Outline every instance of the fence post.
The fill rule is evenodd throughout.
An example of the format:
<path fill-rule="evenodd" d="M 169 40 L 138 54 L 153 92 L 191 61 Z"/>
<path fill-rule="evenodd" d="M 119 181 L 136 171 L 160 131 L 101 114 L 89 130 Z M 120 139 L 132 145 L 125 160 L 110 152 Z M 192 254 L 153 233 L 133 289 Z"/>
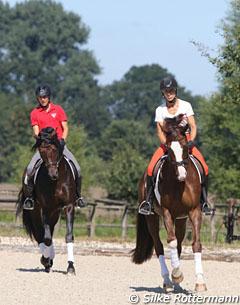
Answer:
<path fill-rule="evenodd" d="M 211 214 L 210 223 L 211 237 L 211 241 L 212 243 L 216 243 L 216 234 L 215 219 L 215 212 L 212 216 Z"/>
<path fill-rule="evenodd" d="M 88 226 L 88 236 L 90 237 L 94 237 L 95 235 L 95 217 L 96 207 L 97 205 L 98 204 L 94 203 L 92 205 L 92 211 L 91 209 L 89 220 L 90 224 Z"/>
<path fill-rule="evenodd" d="M 122 239 L 126 239 L 127 235 L 127 222 L 128 210 L 128 206 L 126 203 L 124 210 L 121 223 L 122 227 Z"/>

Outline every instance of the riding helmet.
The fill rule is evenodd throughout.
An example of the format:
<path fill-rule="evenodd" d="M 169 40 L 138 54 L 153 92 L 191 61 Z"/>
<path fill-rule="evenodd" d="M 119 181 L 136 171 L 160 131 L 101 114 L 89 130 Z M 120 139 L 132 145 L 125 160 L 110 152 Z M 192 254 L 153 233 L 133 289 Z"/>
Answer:
<path fill-rule="evenodd" d="M 35 93 L 36 93 L 36 97 L 41 97 L 46 96 L 50 98 L 51 94 L 51 90 L 49 86 L 47 85 L 41 85 L 37 87 Z"/>
<path fill-rule="evenodd" d="M 174 77 L 170 76 L 163 78 L 160 83 L 160 88 L 161 92 L 162 92 L 167 89 L 172 90 L 170 89 L 175 90 L 176 93 L 177 91 L 177 86 L 178 88 L 177 82 Z"/>

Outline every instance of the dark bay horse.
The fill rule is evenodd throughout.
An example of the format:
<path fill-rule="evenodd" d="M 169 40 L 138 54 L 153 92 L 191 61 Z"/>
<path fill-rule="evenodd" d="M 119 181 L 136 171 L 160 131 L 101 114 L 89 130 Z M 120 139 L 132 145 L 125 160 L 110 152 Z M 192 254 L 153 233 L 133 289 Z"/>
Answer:
<path fill-rule="evenodd" d="M 169 278 L 169 272 L 165 262 L 164 251 L 163 245 L 159 236 L 159 216 L 156 212 L 152 215 L 147 216 L 139 214 L 137 216 L 137 228 L 136 247 L 132 252 L 133 263 L 140 264 L 152 257 L 154 247 L 157 257 L 159 258 L 163 280 L 163 285 L 166 290 L 171 289 L 173 283 L 179 284 L 183 279 L 183 274 L 180 268 L 180 258 L 182 247 L 182 242 L 185 235 L 187 218 L 189 218 L 192 225 L 192 235 L 193 237 L 192 248 L 194 255 L 196 280 L 195 287 L 195 291 L 206 291 L 206 285 L 204 279 L 201 258 L 201 254 L 202 248 L 200 240 L 200 231 L 202 219 L 202 215 L 200 206 L 201 184 L 200 177 L 196 168 L 189 154 L 185 133 L 188 126 L 182 123 L 182 115 L 171 119 L 166 119 L 164 123 L 164 127 L 166 135 L 168 151 L 166 160 L 163 164 L 159 181 L 155 187 L 155 195 L 158 191 L 160 195 L 160 205 L 159 214 L 162 214 L 167 234 L 167 240 L 170 251 L 171 264 L 172 268 L 172 282 Z M 139 183 L 139 202 L 141 202 L 146 198 L 145 183 L 146 172 Z M 159 208 L 159 204 L 155 202 L 154 206 Z"/>
<path fill-rule="evenodd" d="M 23 187 L 19 194 L 19 198 L 17 204 L 17 216 L 21 211 L 24 226 L 29 236 L 37 241 L 42 255 L 41 262 L 44 265 L 46 272 L 49 272 L 52 266 L 55 253 L 52 239 L 54 231 L 54 227 L 58 220 L 62 209 L 64 209 L 66 217 L 66 234 L 65 239 L 67 244 L 68 258 L 68 262 L 67 273 L 71 274 L 75 274 L 73 251 L 73 238 L 74 209 L 76 198 L 76 186 L 70 166 L 63 156 L 63 150 L 57 137 L 55 130 L 50 127 L 42 129 L 33 148 L 38 149 L 43 162 L 38 172 L 35 184 L 35 198 L 36 202 L 34 210 L 23 210 L 23 203 L 25 199 Z"/>

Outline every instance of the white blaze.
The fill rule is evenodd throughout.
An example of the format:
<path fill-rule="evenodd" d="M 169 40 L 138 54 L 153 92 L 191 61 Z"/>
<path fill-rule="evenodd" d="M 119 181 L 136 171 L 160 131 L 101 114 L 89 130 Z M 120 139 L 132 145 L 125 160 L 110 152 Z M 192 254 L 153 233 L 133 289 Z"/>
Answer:
<path fill-rule="evenodd" d="M 176 162 L 180 162 L 184 160 L 182 158 L 183 150 L 179 142 L 177 141 L 173 141 L 171 144 L 171 148 L 173 151 L 175 156 Z M 178 180 L 180 181 L 184 181 L 186 177 L 186 170 L 184 166 L 182 164 L 181 166 L 177 166 L 178 176 Z"/>

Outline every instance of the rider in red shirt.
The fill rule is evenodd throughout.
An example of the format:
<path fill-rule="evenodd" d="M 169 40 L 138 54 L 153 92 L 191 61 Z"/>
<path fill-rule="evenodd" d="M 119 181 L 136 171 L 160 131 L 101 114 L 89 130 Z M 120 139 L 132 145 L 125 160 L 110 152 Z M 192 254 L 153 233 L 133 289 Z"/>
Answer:
<path fill-rule="evenodd" d="M 31 125 L 34 129 L 36 125 L 40 132 L 43 128 L 50 127 L 51 127 L 55 129 L 59 140 L 63 138 L 63 132 L 66 127 L 67 117 L 64 111 L 60 105 L 56 105 L 54 104 L 50 101 L 48 105 L 48 111 L 47 111 L 41 106 L 36 107 L 30 114 Z M 42 103 L 44 100 L 44 98 L 40 97 Z"/>
<path fill-rule="evenodd" d="M 208 167 L 204 158 L 200 151 L 196 147 L 193 141 L 195 140 L 197 133 L 197 127 L 195 122 L 194 115 L 191 104 L 178 98 L 177 93 L 177 84 L 176 80 L 172 77 L 165 77 L 160 83 L 160 89 L 163 96 L 165 100 L 165 103 L 157 108 L 156 111 L 155 121 L 157 126 L 157 134 L 160 141 L 160 146 L 155 152 L 148 166 L 147 173 L 147 196 L 145 200 L 140 204 L 139 209 L 139 213 L 144 215 L 148 215 L 152 214 L 152 204 L 154 197 L 154 190 L 153 171 L 156 164 L 161 157 L 167 152 L 166 145 L 166 138 L 163 126 L 163 122 L 165 118 L 177 116 L 179 114 L 183 114 L 186 122 L 183 123 L 188 124 L 190 128 L 189 133 L 186 133 L 186 137 L 188 141 L 188 146 L 191 153 L 193 155 L 199 160 L 203 167 L 205 175 L 205 178 L 202 184 L 202 192 L 200 201 L 201 205 L 202 211 L 207 214 L 211 214 L 213 211 L 209 208 L 207 200 L 208 172 Z"/>
<path fill-rule="evenodd" d="M 31 125 L 33 129 L 33 134 L 36 139 L 43 128 L 50 127 L 55 128 L 58 138 L 63 149 L 63 153 L 74 165 L 78 174 L 78 177 L 76 177 L 76 181 L 77 195 L 76 205 L 83 208 L 85 204 L 81 195 L 81 178 L 80 167 L 77 161 L 73 155 L 68 149 L 65 144 L 65 141 L 68 135 L 68 130 L 67 117 L 63 109 L 60 105 L 54 105 L 50 99 L 51 93 L 49 86 L 46 85 L 37 87 L 36 91 L 36 95 L 38 103 L 37 107 L 33 109 L 30 115 Z M 36 171 L 36 164 L 41 158 L 39 153 L 37 149 L 26 170 L 26 175 L 24 181 L 24 191 L 26 198 L 23 205 L 23 209 L 34 210 L 34 200 L 33 196 L 34 182 L 34 175 Z"/>

